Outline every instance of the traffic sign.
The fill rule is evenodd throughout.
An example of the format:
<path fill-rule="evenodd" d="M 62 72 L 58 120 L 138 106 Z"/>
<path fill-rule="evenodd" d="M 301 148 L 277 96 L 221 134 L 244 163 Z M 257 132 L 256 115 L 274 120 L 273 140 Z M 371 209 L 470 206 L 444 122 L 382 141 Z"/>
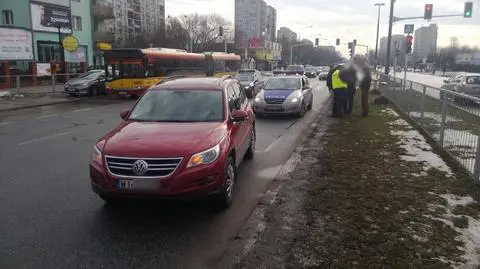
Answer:
<path fill-rule="evenodd" d="M 407 34 L 412 34 L 414 31 L 414 24 L 405 24 L 404 27 L 404 33 Z"/>

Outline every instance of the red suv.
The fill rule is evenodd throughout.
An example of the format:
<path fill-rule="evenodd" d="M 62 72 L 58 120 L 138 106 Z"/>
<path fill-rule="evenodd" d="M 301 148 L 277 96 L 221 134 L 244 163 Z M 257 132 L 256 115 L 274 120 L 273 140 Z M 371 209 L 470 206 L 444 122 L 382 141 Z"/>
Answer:
<path fill-rule="evenodd" d="M 132 109 L 121 113 L 122 123 L 99 140 L 95 145 L 90 164 L 90 177 L 93 191 L 106 201 L 129 197 L 171 197 L 214 194 L 221 205 L 227 207 L 231 204 L 234 187 L 236 183 L 236 169 L 244 157 L 253 158 L 255 151 L 255 117 L 250 104 L 238 81 L 227 76 L 222 78 L 171 78 L 149 89 L 137 102 Z"/>

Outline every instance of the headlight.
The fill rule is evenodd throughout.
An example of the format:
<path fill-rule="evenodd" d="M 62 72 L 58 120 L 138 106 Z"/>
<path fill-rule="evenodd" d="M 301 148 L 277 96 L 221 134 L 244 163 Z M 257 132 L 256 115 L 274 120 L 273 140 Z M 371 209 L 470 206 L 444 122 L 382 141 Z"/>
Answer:
<path fill-rule="evenodd" d="M 261 100 L 261 97 L 257 96 L 255 99 L 255 102 L 258 102 L 256 103 L 261 102 L 262 98 Z"/>
<path fill-rule="evenodd" d="M 292 101 L 290 102 L 295 103 L 299 101 L 299 98 L 295 97 L 290 100 Z"/>
<path fill-rule="evenodd" d="M 94 146 L 94 148 L 91 155 L 91 161 L 95 162 L 100 165 L 102 165 L 102 154 L 100 150 L 99 150 L 97 146 Z"/>
<path fill-rule="evenodd" d="M 88 86 L 88 83 L 82 83 L 81 86 Z"/>
<path fill-rule="evenodd" d="M 187 169 L 189 167 L 193 167 L 204 164 L 210 164 L 214 162 L 218 158 L 220 151 L 220 147 L 218 143 L 217 145 L 213 147 L 202 152 L 197 153 L 193 155 L 192 156 L 189 161 L 187 165 Z"/>

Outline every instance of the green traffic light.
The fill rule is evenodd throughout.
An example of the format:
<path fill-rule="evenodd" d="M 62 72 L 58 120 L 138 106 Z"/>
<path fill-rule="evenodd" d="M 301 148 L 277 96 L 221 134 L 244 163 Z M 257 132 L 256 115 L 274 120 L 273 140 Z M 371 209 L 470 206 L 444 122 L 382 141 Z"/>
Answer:
<path fill-rule="evenodd" d="M 465 12 L 465 17 L 471 17 L 471 13 L 472 12 L 469 11 Z"/>

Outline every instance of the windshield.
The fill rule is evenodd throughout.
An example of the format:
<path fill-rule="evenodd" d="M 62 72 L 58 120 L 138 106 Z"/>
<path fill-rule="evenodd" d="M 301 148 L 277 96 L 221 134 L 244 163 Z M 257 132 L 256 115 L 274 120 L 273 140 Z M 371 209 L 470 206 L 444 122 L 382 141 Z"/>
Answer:
<path fill-rule="evenodd" d="M 249 82 L 254 80 L 254 78 L 253 74 L 245 73 L 241 73 L 236 76 L 236 79 L 242 82 Z"/>
<path fill-rule="evenodd" d="M 132 111 L 129 120 L 144 121 L 175 122 L 203 122 L 222 121 L 224 116 L 222 97 L 222 92 L 213 90 L 151 90 L 146 93 L 139 101 Z"/>
<path fill-rule="evenodd" d="M 296 90 L 301 88 L 300 78 L 291 78 L 285 77 L 279 78 L 281 77 L 276 77 L 268 80 L 264 87 L 264 90 Z"/>
<path fill-rule="evenodd" d="M 293 66 L 288 66 L 287 69 L 289 71 L 299 71 L 297 70 L 303 71 L 304 69 L 302 66 L 298 65 L 291 65 Z"/>
<path fill-rule="evenodd" d="M 316 72 L 316 69 L 314 68 L 306 68 L 306 71 L 311 72 Z"/>
<path fill-rule="evenodd" d="M 108 67 L 108 76 L 107 76 L 109 80 L 112 80 L 124 78 L 142 78 L 146 77 L 147 73 L 146 72 L 143 64 L 141 63 L 117 63 L 113 64 L 109 64 Z"/>

